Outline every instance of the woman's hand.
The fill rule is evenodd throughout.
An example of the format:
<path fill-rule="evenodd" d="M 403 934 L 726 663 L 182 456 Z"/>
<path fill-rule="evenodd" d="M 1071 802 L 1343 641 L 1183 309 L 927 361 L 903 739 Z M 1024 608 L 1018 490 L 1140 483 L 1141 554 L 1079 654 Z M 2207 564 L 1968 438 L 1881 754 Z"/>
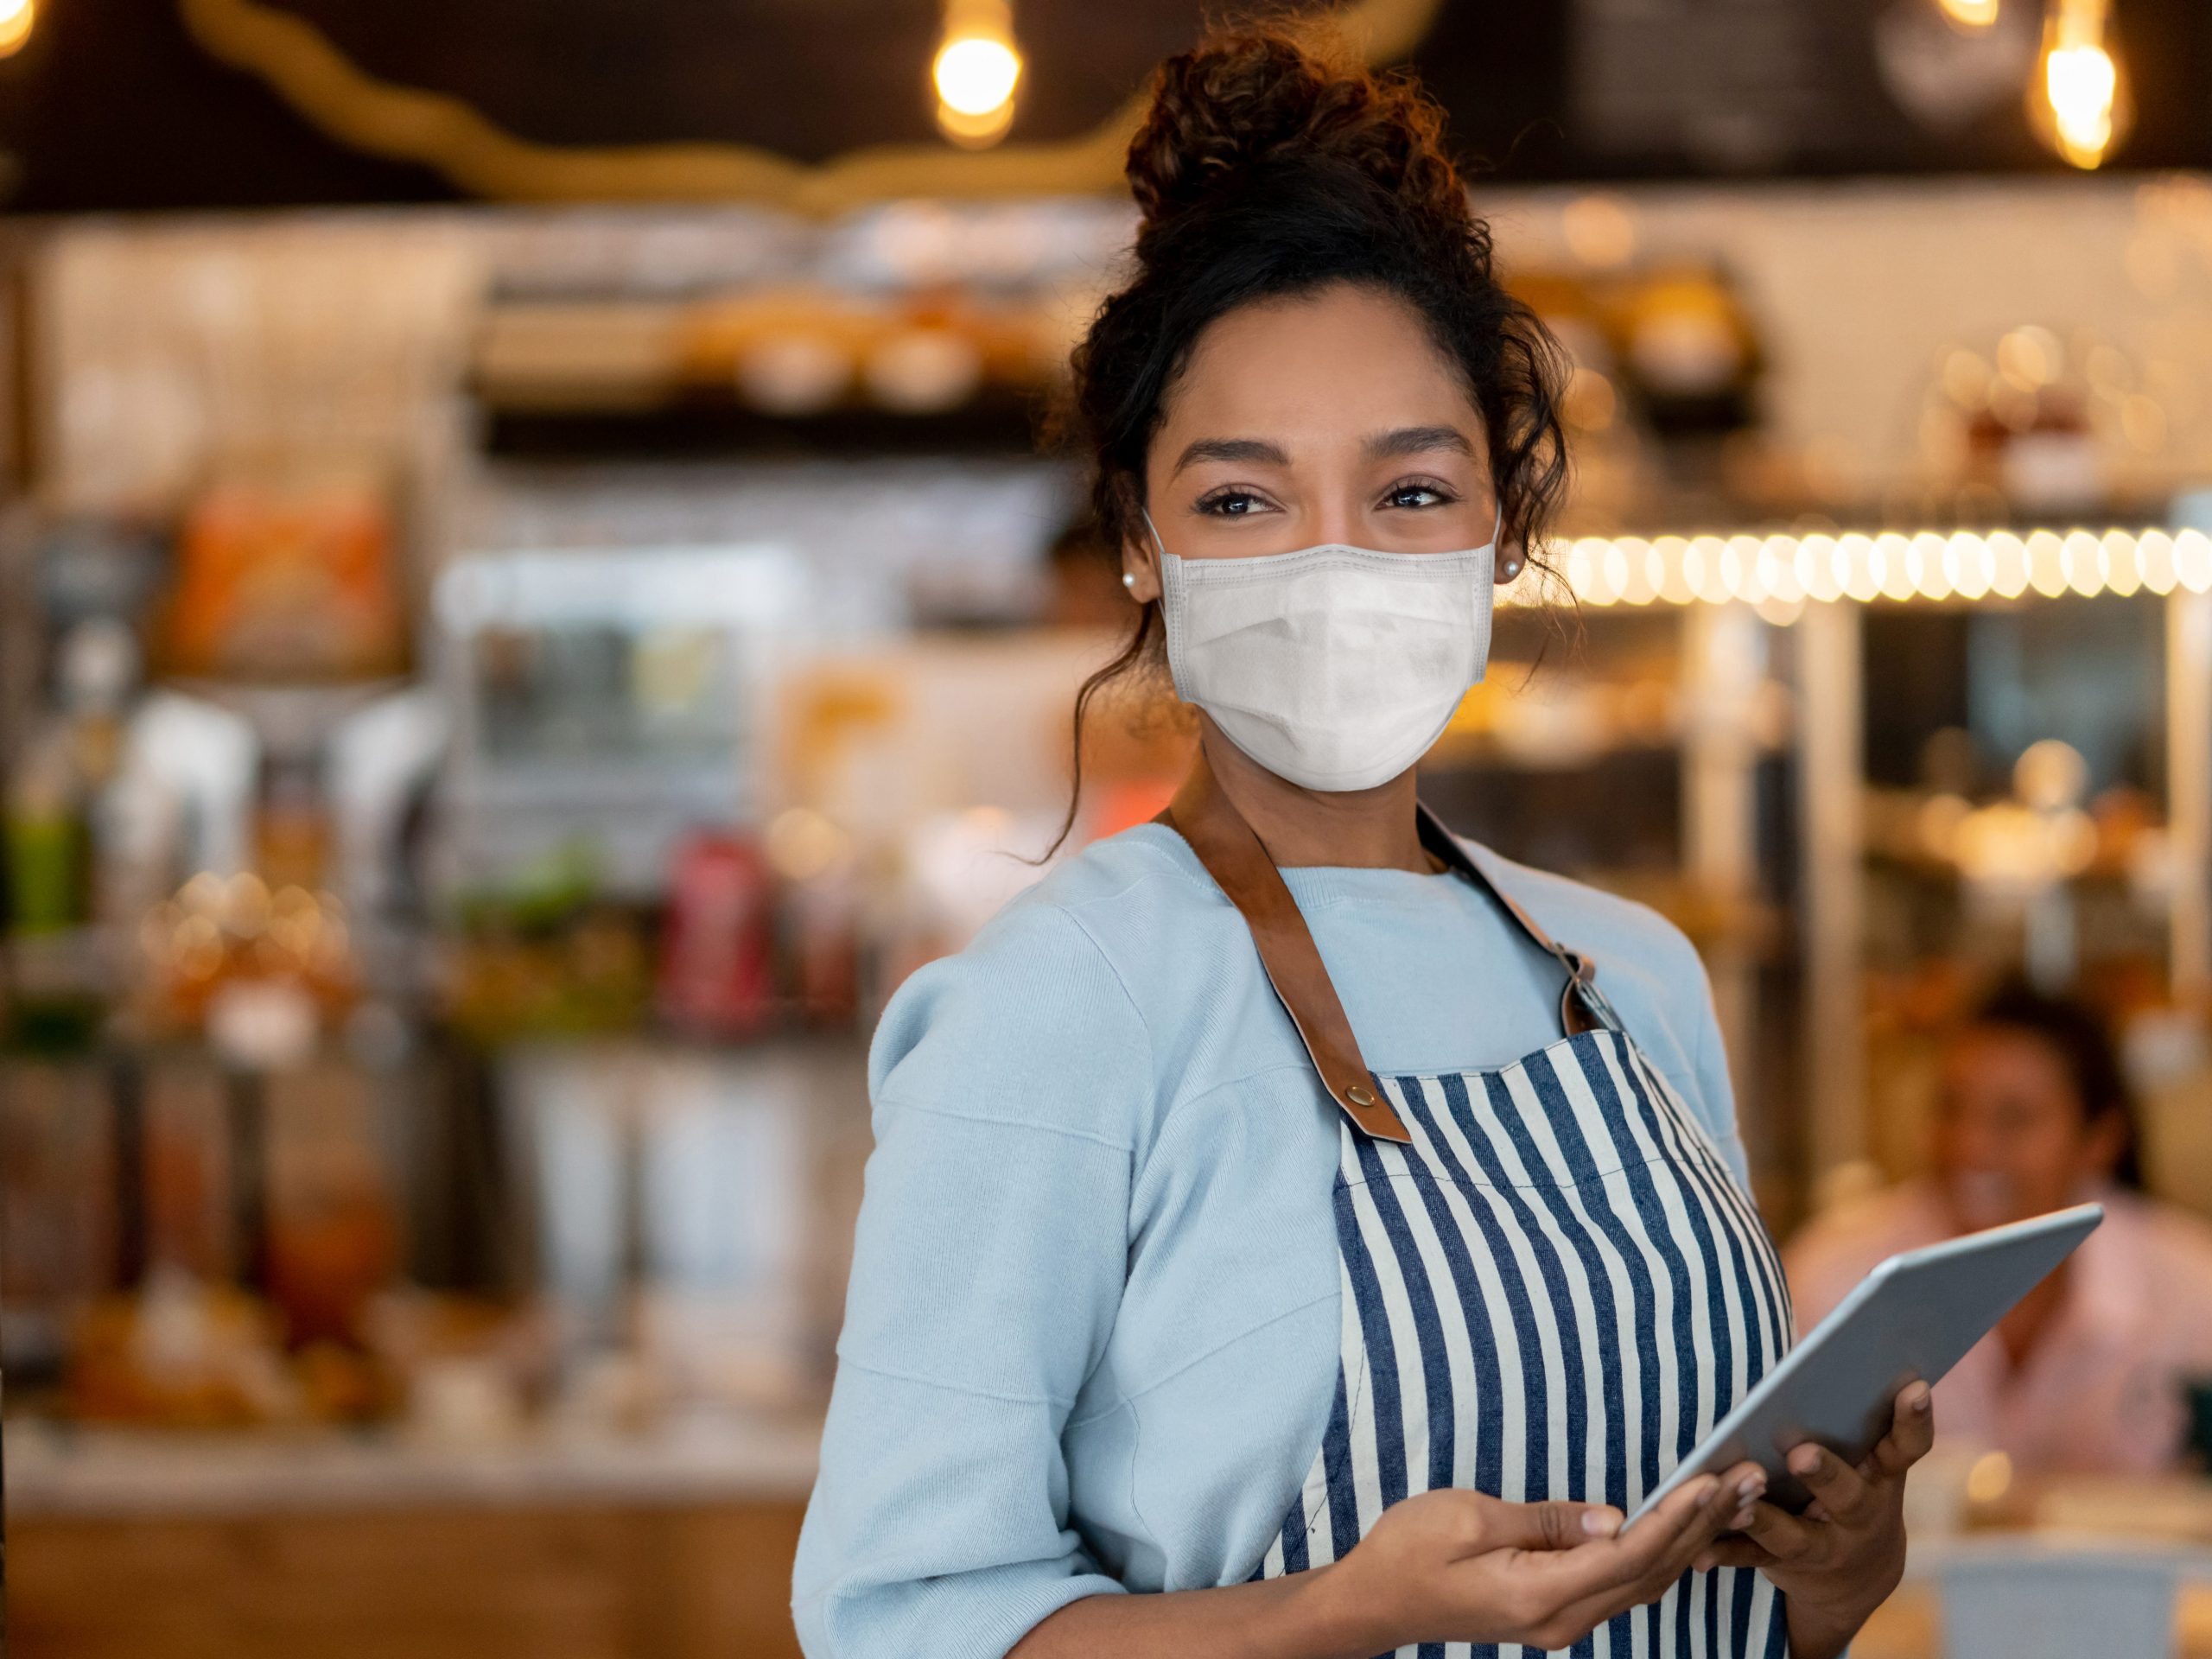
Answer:
<path fill-rule="evenodd" d="M 1916 1382 L 1897 1394 L 1888 1433 L 1855 1469 L 1823 1448 L 1805 1444 L 1789 1453 L 1788 1468 L 1811 1490 L 1815 1502 L 1801 1516 L 1792 1516 L 1770 1503 L 1758 1503 L 1747 1523 L 1701 1554 L 1698 1566 L 1728 1565 L 1758 1568 L 1787 1596 L 1792 1659 L 1833 1659 L 1896 1586 L 1904 1572 L 1905 1548 L 1903 1503 L 1907 1471 L 1932 1446 L 1933 1417 L 1929 1385 Z"/>
<path fill-rule="evenodd" d="M 1342 1560 L 1317 1570 L 1315 1589 L 1328 1597 L 1336 1628 L 1352 1633 L 1357 1652 L 1378 1652 L 1419 1642 L 1514 1643 L 1541 1649 L 1567 1648 L 1620 1612 L 1658 1599 L 1725 1531 L 1745 1525 L 1765 1482 L 1758 1465 L 1746 1462 L 1719 1479 L 1708 1476 L 1689 1483 L 1624 1535 L 1617 1509 L 1564 1502 L 1518 1504 L 1460 1490 L 1436 1491 L 1408 1498 L 1386 1510 L 1364 1538 Z"/>

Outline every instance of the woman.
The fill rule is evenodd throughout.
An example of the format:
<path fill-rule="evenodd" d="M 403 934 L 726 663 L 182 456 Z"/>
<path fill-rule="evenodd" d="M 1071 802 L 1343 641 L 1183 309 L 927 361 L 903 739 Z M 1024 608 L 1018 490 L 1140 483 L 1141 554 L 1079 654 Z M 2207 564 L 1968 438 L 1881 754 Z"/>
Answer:
<path fill-rule="evenodd" d="M 2188 1384 L 2212 1376 L 2212 1229 L 2142 1192 L 2132 1101 L 2111 1039 L 2096 1014 L 2079 1004 L 2012 983 L 1996 989 L 1951 1039 L 1942 1057 L 1932 1145 L 1932 1176 L 1817 1222 L 1793 1243 L 1788 1260 L 1801 1325 L 1814 1324 L 1880 1260 L 1895 1252 L 2094 1198 L 2106 1205 L 2106 1221 L 2059 1270 L 2037 1286 L 1938 1386 L 1947 1447 L 2003 1450 L 2023 1472 L 2152 1473 L 2176 1466 L 2183 1455 Z"/>
<path fill-rule="evenodd" d="M 1820 1512 L 1795 1518 L 1764 1503 L 1755 1466 L 1693 1483 L 1633 1529 L 1620 1519 L 1782 1351 L 1789 1323 L 1778 1267 L 1749 1204 L 1710 999 L 1692 948 L 1652 912 L 1459 842 L 1417 809 L 1413 767 L 1484 666 L 1493 589 L 1541 540 L 1564 479 L 1555 348 L 1493 277 L 1489 248 L 1419 95 L 1265 32 L 1221 38 L 1166 64 L 1127 167 L 1143 216 L 1131 282 L 1104 304 L 1076 357 L 1077 410 L 1096 451 L 1095 507 L 1142 614 L 1123 668 L 1164 658 L 1201 728 L 1201 755 L 1168 813 L 1065 861 L 957 956 L 918 972 L 887 1009 L 870 1058 L 876 1130 L 819 1480 L 800 1544 L 794 1611 L 814 1656 L 1198 1655 L 1313 1659 L 1503 1643 L 1626 1655 L 1834 1655 L 1901 1568 L 1900 1477 L 1928 1438 L 1924 1389 L 1863 1469 L 1804 1449 Z"/>

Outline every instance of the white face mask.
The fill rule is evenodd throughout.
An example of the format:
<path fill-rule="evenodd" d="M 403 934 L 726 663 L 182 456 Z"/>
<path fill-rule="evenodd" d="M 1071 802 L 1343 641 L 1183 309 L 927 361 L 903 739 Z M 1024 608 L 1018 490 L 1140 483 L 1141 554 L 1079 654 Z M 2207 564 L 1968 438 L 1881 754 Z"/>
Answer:
<path fill-rule="evenodd" d="M 1374 787 L 1410 767 L 1440 737 L 1467 690 L 1484 677 L 1491 634 L 1496 540 L 1462 552 L 1400 554 L 1332 544 L 1267 556 L 1184 560 L 1168 553 L 1146 514 L 1160 553 L 1168 658 L 1177 693 L 1205 710 L 1237 748 L 1275 774 L 1308 789 L 1338 792 Z"/>

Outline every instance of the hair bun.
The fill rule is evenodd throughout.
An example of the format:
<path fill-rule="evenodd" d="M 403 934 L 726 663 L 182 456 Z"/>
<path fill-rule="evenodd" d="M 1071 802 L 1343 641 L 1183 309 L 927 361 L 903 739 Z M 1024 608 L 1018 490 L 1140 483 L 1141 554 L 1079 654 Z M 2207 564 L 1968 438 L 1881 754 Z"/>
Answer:
<path fill-rule="evenodd" d="M 1375 74 L 1339 46 L 1276 31 L 1218 34 L 1162 64 L 1147 117 L 1130 143 L 1124 170 L 1148 228 L 1237 188 L 1262 169 L 1302 162 L 1333 162 L 1363 172 L 1381 192 L 1408 206 L 1463 221 L 1471 217 L 1459 180 L 1442 146 L 1442 112 L 1410 82 Z"/>

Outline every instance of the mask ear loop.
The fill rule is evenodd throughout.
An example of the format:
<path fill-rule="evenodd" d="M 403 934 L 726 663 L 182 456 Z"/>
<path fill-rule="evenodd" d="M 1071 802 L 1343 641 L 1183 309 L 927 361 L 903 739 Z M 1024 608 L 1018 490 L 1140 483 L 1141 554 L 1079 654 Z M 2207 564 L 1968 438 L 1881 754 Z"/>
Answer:
<path fill-rule="evenodd" d="M 1163 560 L 1168 556 L 1163 540 L 1149 515 L 1148 509 L 1141 505 L 1140 512 L 1153 537 L 1155 547 Z"/>
<path fill-rule="evenodd" d="M 1165 607 L 1164 594 L 1166 579 L 1166 562 L 1169 556 L 1162 538 L 1149 514 L 1148 508 L 1140 505 L 1140 512 L 1150 533 L 1160 558 L 1159 575 L 1162 589 L 1161 603 L 1164 615 Z M 1125 587 L 1135 588 L 1135 576 L 1125 574 L 1123 579 Z"/>

